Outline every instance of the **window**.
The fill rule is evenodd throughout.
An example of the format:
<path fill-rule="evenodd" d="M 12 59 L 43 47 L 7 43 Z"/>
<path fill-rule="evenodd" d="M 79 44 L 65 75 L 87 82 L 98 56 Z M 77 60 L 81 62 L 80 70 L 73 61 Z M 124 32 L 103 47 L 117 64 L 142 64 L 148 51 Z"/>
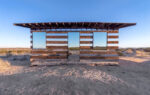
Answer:
<path fill-rule="evenodd" d="M 105 32 L 94 32 L 94 36 L 93 34 L 94 38 L 93 45 L 94 49 L 99 49 L 97 50 L 101 49 L 99 50 L 105 50 L 107 45 L 107 33 Z"/>
<path fill-rule="evenodd" d="M 69 49 L 79 49 L 79 43 L 80 45 L 79 40 L 79 32 L 69 32 L 68 35 L 68 45 Z"/>
<path fill-rule="evenodd" d="M 44 32 L 33 32 L 33 49 L 46 49 L 46 33 Z"/>

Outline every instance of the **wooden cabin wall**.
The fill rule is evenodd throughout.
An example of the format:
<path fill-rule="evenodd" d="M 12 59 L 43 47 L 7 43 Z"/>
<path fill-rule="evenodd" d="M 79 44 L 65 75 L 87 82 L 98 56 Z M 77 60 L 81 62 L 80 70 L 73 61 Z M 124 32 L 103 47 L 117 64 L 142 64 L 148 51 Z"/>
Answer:
<path fill-rule="evenodd" d="M 85 59 L 85 60 L 90 59 L 100 59 L 109 60 L 113 60 L 115 61 L 119 59 L 118 55 L 116 51 L 117 48 L 118 50 L 118 42 L 119 44 L 118 38 L 119 38 L 118 34 L 118 30 L 106 30 L 104 31 L 82 31 L 78 32 L 80 33 L 80 39 L 92 39 L 92 41 L 80 41 L 80 60 Z M 35 30 L 31 30 L 31 50 L 32 48 L 31 54 L 31 58 L 30 56 L 31 61 L 33 61 L 37 59 L 68 59 L 68 32 L 72 32 L 70 31 L 53 31 Z M 107 50 L 98 52 L 90 49 L 93 49 L 93 36 L 93 32 L 107 32 Z M 37 49 L 33 49 L 33 32 L 46 32 L 46 49 L 44 50 Z M 92 34 L 89 36 L 82 36 L 81 34 Z M 92 46 L 84 46 L 81 44 L 91 44 Z M 63 35 L 56 35 L 54 34 L 65 34 Z M 57 40 L 59 39 L 65 39 L 63 40 Z M 53 41 L 49 39 L 54 39 Z M 54 40 L 57 39 L 56 41 Z M 52 34 L 54 35 L 51 35 Z M 93 56 L 94 55 L 96 56 Z"/>

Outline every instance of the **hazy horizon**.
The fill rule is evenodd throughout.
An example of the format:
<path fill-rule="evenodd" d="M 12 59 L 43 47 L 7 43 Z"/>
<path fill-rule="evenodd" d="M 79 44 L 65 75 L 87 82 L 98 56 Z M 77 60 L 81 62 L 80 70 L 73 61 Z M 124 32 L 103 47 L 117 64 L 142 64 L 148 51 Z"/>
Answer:
<path fill-rule="evenodd" d="M 12 25 L 15 23 L 22 23 L 43 22 L 118 22 L 137 23 L 137 25 L 135 26 L 120 29 L 119 36 L 119 47 L 122 48 L 130 47 L 131 48 L 150 47 L 150 29 L 149 25 L 150 19 L 150 1 L 148 0 L 138 0 L 140 1 L 134 0 L 112 0 L 114 1 L 106 0 L 62 0 L 64 1 L 56 0 L 43 0 L 45 1 L 37 0 L 31 0 L 33 1 L 25 0 L 20 0 L 22 1 L 16 0 L 11 1 L 9 0 L 1 0 L 0 3 L 0 14 L 1 12 L 0 19 L 0 48 L 10 48 L 17 47 L 30 48 L 30 29 L 26 28 L 19 27 Z"/>

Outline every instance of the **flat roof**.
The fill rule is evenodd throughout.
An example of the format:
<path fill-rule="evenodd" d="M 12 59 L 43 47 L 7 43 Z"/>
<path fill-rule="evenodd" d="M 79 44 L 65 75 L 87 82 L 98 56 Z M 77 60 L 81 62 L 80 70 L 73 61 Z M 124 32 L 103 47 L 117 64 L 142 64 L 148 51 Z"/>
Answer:
<path fill-rule="evenodd" d="M 82 28 L 89 29 L 118 29 L 131 26 L 136 25 L 136 23 L 118 23 L 102 22 L 47 22 L 43 23 L 15 23 L 14 25 L 28 28 L 35 29 L 84 29 Z"/>

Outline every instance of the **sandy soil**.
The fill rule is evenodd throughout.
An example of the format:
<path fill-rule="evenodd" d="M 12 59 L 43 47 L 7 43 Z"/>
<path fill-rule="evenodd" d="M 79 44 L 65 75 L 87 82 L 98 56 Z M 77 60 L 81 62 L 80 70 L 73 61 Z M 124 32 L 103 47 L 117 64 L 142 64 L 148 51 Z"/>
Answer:
<path fill-rule="evenodd" d="M 1 63 L 7 63 L 7 65 L 9 61 L 9 65 L 2 66 L 0 63 L 1 68 L 0 73 L 0 95 L 150 95 L 150 57 L 120 57 L 120 66 L 97 66 L 75 65 L 67 65 L 51 66 L 29 67 L 29 61 L 27 56 L 23 56 L 26 58 L 18 57 L 16 55 L 16 58 L 12 57 L 5 58 L 1 58 Z"/>

